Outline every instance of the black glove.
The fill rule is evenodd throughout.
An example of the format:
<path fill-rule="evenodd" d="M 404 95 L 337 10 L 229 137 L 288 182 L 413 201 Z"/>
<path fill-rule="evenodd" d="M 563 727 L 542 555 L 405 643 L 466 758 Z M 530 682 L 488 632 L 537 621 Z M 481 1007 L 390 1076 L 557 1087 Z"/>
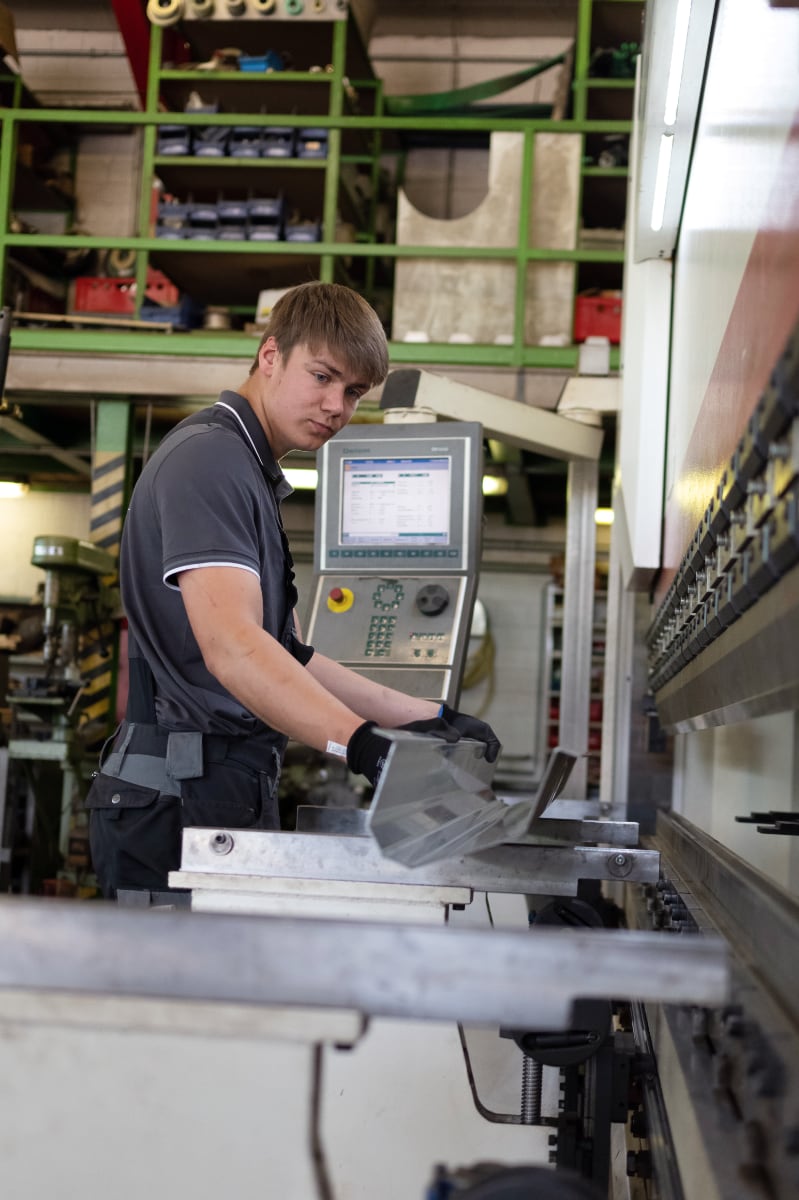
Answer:
<path fill-rule="evenodd" d="M 391 745 L 388 739 L 374 732 L 377 727 L 375 721 L 367 721 L 357 728 L 349 740 L 347 747 L 347 765 L 353 773 L 365 775 L 373 787 L 377 785 Z M 452 725 L 441 717 L 407 723 L 399 728 L 403 730 L 441 738 L 450 743 L 459 741 L 460 734 Z"/>
<path fill-rule="evenodd" d="M 441 716 L 446 723 L 457 731 L 460 736 L 481 742 L 486 746 L 485 757 L 487 762 L 492 763 L 496 760 L 501 748 L 501 743 L 489 725 L 477 718 L 456 711 L 444 704 L 441 711 Z"/>

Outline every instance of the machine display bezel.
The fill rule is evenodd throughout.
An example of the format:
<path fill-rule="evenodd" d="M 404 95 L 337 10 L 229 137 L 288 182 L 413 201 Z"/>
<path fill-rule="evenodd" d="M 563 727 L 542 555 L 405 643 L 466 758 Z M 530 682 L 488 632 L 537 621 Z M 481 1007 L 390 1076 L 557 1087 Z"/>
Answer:
<path fill-rule="evenodd" d="M 479 560 L 481 496 L 478 488 L 482 447 L 482 427 L 476 423 L 450 422 L 388 432 L 385 427 L 350 427 L 328 443 L 318 455 L 319 480 L 316 517 L 315 566 L 318 571 L 347 570 L 386 572 L 460 572 L 475 568 Z M 379 537 L 358 539 L 346 528 L 345 495 L 348 486 L 346 476 L 354 463 L 364 466 L 374 461 L 377 472 L 400 469 L 401 464 L 419 464 L 421 470 L 437 461 L 448 475 L 448 505 L 439 507 L 448 509 L 448 528 L 428 531 L 428 536 L 415 536 L 409 529 L 403 533 L 394 519 L 392 527 Z"/>

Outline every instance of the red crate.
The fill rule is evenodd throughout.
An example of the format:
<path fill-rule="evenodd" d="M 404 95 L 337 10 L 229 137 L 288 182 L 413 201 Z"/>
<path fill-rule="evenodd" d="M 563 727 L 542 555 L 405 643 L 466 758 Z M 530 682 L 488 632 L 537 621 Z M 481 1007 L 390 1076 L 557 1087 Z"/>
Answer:
<path fill-rule="evenodd" d="M 621 339 L 622 299 L 621 293 L 617 291 L 589 292 L 578 295 L 575 300 L 574 333 L 574 342 L 580 342 L 591 336 L 603 336 L 608 338 L 611 343 L 619 344 Z"/>
<path fill-rule="evenodd" d="M 74 296 L 71 308 L 75 313 L 89 313 L 113 316 L 132 316 L 135 311 L 135 277 L 90 277 L 77 277 L 74 282 Z M 145 294 L 148 299 L 162 306 L 171 306 L 179 304 L 180 292 L 163 273 L 155 270 L 148 270 Z"/>

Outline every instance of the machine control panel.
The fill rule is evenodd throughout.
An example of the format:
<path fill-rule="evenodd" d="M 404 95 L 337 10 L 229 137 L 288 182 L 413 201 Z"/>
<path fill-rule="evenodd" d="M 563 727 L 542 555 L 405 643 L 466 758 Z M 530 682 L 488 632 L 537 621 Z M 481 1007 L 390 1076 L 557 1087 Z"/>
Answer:
<path fill-rule="evenodd" d="M 443 424 L 359 426 L 343 431 L 320 452 L 316 520 L 314 593 L 308 626 L 308 639 L 320 652 L 370 677 L 409 693 L 454 703 L 457 697 L 470 630 L 480 556 L 482 429 L 478 424 L 448 422 Z"/>

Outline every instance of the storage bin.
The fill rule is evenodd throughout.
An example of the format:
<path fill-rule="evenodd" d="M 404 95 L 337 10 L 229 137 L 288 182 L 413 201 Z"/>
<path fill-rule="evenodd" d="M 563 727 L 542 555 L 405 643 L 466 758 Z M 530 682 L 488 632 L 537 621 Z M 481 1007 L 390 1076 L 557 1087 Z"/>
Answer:
<path fill-rule="evenodd" d="M 295 150 L 295 130 L 290 127 L 264 127 L 261 145 L 261 156 L 266 157 L 293 157 Z"/>
<path fill-rule="evenodd" d="M 191 141 L 189 128 L 184 126 L 168 125 L 161 125 L 158 131 L 156 147 L 156 154 L 162 156 L 182 156 L 189 155 L 191 151 Z"/>
<path fill-rule="evenodd" d="M 248 202 L 248 238 L 252 240 L 273 241 L 281 240 L 283 227 L 284 201 L 282 197 L 254 199 Z"/>
<path fill-rule="evenodd" d="M 114 278 L 85 276 L 75 278 L 71 311 L 78 313 L 92 313 L 96 315 L 123 316 L 133 315 L 135 311 L 135 277 Z M 180 292 L 162 272 L 150 269 L 147 274 L 145 299 L 159 305 L 175 305 L 179 302 Z"/>
<path fill-rule="evenodd" d="M 575 342 L 580 342 L 591 336 L 600 336 L 607 337 L 611 343 L 618 344 L 621 338 L 622 298 L 621 291 L 591 291 L 579 294 L 575 299 L 574 338 Z"/>
<path fill-rule="evenodd" d="M 227 143 L 227 155 L 234 158 L 257 158 L 261 156 L 262 133 L 261 129 L 257 127 L 240 126 L 231 128 Z"/>
<path fill-rule="evenodd" d="M 298 158 L 325 158 L 327 154 L 328 132 L 326 128 L 308 128 L 300 128 L 297 134 L 296 154 Z"/>
<path fill-rule="evenodd" d="M 193 131 L 192 140 L 192 151 L 195 156 L 206 157 L 224 157 L 227 152 L 227 146 L 231 128 L 220 126 L 212 126 L 204 128 L 198 128 Z"/>
<path fill-rule="evenodd" d="M 299 223 L 290 224 L 285 227 L 285 240 L 291 242 L 317 242 L 321 240 L 321 230 L 320 223 L 316 222 L 297 222 Z"/>

